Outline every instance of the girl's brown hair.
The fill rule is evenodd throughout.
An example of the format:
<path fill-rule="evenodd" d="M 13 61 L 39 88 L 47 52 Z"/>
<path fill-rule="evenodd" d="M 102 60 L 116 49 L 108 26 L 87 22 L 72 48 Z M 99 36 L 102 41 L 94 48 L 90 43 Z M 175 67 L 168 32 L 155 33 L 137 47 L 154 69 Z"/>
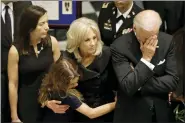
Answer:
<path fill-rule="evenodd" d="M 74 92 L 76 96 L 80 96 L 80 93 L 77 91 L 72 91 L 69 89 L 70 81 L 76 77 L 79 77 L 79 74 L 77 72 L 77 66 L 73 64 L 73 66 L 68 60 L 64 59 L 60 59 L 55 63 L 53 63 L 50 69 L 48 75 L 47 73 L 43 80 L 39 91 L 39 96 L 38 100 L 42 105 L 42 107 L 45 106 L 45 102 L 50 99 L 50 92 L 53 91 L 51 92 L 63 93 L 67 94 L 69 92 Z M 74 90 L 73 88 L 72 90 Z"/>

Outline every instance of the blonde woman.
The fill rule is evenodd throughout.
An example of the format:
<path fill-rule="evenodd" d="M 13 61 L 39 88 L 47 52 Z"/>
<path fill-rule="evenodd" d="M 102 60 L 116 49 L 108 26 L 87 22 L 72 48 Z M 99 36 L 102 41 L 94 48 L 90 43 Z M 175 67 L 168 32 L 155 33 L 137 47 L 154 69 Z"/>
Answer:
<path fill-rule="evenodd" d="M 91 107 L 94 108 L 107 103 L 115 101 L 114 100 L 114 94 L 112 90 L 113 85 L 115 80 L 113 82 L 109 77 L 113 74 L 109 72 L 110 59 L 111 55 L 109 47 L 103 46 L 103 42 L 101 41 L 100 32 L 98 27 L 95 21 L 92 20 L 84 17 L 83 17 L 76 20 L 71 24 L 69 29 L 67 33 L 67 45 L 66 49 L 68 49 L 64 52 L 63 53 L 63 57 L 67 59 L 71 59 L 75 61 L 79 68 L 80 76 L 81 74 L 79 81 L 77 89 L 83 96 L 84 98 L 84 102 Z M 113 113 L 113 112 L 110 113 L 101 117 L 93 119 L 91 119 L 77 112 L 76 114 L 75 112 L 75 121 L 82 122 L 104 122 L 102 121 L 110 122 L 112 121 Z M 61 108 L 57 108 L 59 109 L 55 110 L 56 104 L 54 107 L 54 105 L 50 108 L 54 111 L 60 113 Z"/>

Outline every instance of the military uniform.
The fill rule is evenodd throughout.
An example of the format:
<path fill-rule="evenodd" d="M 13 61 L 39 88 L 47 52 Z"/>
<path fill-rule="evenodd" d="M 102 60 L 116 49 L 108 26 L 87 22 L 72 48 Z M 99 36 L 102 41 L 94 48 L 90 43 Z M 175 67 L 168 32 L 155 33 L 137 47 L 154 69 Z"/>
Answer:
<path fill-rule="evenodd" d="M 127 16 L 123 21 L 123 23 L 120 27 L 116 33 L 116 24 L 117 8 L 114 3 L 115 2 L 106 2 L 104 3 L 103 3 L 98 20 L 98 22 L 101 34 L 102 41 L 103 41 L 105 45 L 110 46 L 115 39 L 121 36 L 121 35 L 129 32 L 132 31 L 133 21 L 135 15 L 141 11 L 143 10 L 140 8 L 133 2 L 133 4 L 132 8 L 130 12 Z"/>

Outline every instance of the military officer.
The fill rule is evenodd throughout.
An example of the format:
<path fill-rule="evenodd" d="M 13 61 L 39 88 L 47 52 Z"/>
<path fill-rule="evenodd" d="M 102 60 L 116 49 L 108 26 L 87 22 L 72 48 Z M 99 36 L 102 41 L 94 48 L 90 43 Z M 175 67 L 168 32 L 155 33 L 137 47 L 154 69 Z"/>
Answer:
<path fill-rule="evenodd" d="M 137 6 L 132 0 L 128 0 L 124 1 L 120 1 L 108 2 L 104 2 L 102 6 L 98 20 L 98 22 L 101 34 L 102 40 L 103 41 L 105 45 L 110 46 L 111 43 L 117 38 L 124 34 L 132 31 L 133 19 L 137 13 L 138 13 L 143 10 Z"/>

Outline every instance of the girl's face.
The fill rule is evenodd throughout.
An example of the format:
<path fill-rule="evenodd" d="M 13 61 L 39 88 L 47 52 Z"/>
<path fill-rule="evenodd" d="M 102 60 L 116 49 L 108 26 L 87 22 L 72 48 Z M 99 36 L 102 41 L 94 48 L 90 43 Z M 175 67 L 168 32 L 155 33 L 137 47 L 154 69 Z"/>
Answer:
<path fill-rule="evenodd" d="M 71 80 L 69 85 L 69 89 L 74 88 L 79 85 L 78 84 L 79 77 L 75 77 L 75 78 Z"/>

